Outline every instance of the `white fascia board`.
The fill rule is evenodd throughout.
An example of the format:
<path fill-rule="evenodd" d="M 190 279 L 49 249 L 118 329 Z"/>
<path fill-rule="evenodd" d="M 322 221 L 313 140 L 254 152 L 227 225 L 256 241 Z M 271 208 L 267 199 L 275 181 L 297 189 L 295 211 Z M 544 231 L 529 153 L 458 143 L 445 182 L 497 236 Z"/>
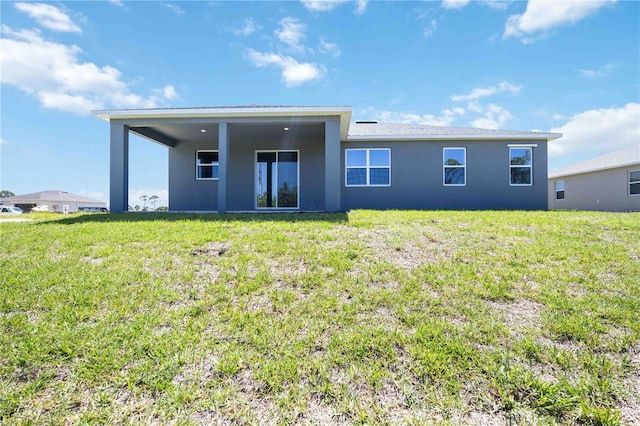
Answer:
<path fill-rule="evenodd" d="M 554 133 L 543 133 L 539 134 L 507 134 L 485 135 L 398 135 L 394 136 L 388 135 L 364 136 L 364 135 L 349 136 L 346 141 L 400 141 L 423 140 L 482 140 L 486 141 L 495 140 L 508 140 L 512 141 L 523 140 L 554 140 L 562 137 L 562 134 Z"/>
<path fill-rule="evenodd" d="M 238 118 L 292 116 L 306 116 L 351 115 L 352 109 L 349 107 L 241 107 L 237 108 L 233 107 L 227 108 L 202 108 L 148 109 L 114 110 L 98 110 L 92 111 L 93 115 L 104 120 L 118 119 L 147 118 Z"/>

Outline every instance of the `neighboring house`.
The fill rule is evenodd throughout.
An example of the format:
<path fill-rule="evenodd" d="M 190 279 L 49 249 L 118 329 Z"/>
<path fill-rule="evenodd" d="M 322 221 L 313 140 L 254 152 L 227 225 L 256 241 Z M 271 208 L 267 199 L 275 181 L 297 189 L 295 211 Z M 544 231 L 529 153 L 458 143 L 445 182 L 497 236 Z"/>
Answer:
<path fill-rule="evenodd" d="M 549 193 L 549 209 L 593 210 L 620 211 L 640 211 L 640 144 L 609 153 L 559 169 L 549 172 L 548 192 Z"/>
<path fill-rule="evenodd" d="M 88 198 L 78 195 L 58 190 L 45 191 L 3 198 L 0 199 L 0 204 L 16 206 L 26 211 L 30 211 L 36 207 L 44 206 L 51 212 L 64 212 L 66 207 L 67 211 L 71 213 L 76 212 L 82 209 L 106 209 L 106 203 L 101 201 Z"/>
<path fill-rule="evenodd" d="M 357 208 L 384 209 L 547 209 L 547 141 L 559 138 L 560 134 L 550 133 L 378 123 L 369 121 L 351 123 L 351 107 L 314 107 L 251 106 L 231 107 L 94 111 L 93 115 L 110 122 L 110 207 L 112 212 L 127 211 L 129 133 L 135 134 L 168 147 L 169 211 L 344 211 Z"/>

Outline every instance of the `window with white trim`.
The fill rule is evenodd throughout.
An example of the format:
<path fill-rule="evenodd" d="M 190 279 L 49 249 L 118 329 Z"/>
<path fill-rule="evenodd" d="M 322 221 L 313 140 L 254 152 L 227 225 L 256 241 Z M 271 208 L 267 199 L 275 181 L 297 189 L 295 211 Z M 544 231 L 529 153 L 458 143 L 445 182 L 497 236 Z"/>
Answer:
<path fill-rule="evenodd" d="M 629 171 L 629 195 L 631 196 L 640 195 L 640 170 L 633 170 Z"/>
<path fill-rule="evenodd" d="M 466 186 L 466 148 L 443 148 L 443 186 Z"/>
<path fill-rule="evenodd" d="M 390 186 L 391 173 L 390 172 L 391 167 L 390 152 L 390 148 L 373 148 L 369 149 L 345 149 L 345 186 Z"/>
<path fill-rule="evenodd" d="M 219 164 L 219 155 L 218 151 L 198 150 L 200 151 L 196 151 L 196 180 L 218 180 Z"/>
<path fill-rule="evenodd" d="M 532 155 L 532 147 L 510 147 L 509 152 L 510 186 L 531 186 L 533 182 Z"/>
<path fill-rule="evenodd" d="M 565 182 L 563 181 L 555 181 L 555 199 L 557 200 L 561 200 L 565 199 Z"/>

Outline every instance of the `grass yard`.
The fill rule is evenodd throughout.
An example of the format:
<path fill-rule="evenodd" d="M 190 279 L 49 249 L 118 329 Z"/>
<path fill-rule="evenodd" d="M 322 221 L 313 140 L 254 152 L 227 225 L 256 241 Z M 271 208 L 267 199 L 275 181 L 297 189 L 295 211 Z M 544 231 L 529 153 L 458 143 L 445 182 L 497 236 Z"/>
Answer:
<path fill-rule="evenodd" d="M 568 212 L 390 212 L 356 211 L 345 214 L 220 215 L 148 214 L 29 215 L 33 222 L 0 223 L 0 422 L 6 424 L 472 424 L 640 424 L 640 214 Z"/>

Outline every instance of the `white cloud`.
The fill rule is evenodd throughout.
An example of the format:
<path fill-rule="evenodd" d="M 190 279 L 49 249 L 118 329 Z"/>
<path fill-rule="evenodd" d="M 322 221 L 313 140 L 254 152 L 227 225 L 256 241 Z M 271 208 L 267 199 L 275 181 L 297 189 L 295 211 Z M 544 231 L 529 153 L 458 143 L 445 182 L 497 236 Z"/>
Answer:
<path fill-rule="evenodd" d="M 243 27 L 232 30 L 233 33 L 237 35 L 242 35 L 246 36 L 250 35 L 261 28 L 261 26 L 257 25 L 251 18 L 247 18 Z"/>
<path fill-rule="evenodd" d="M 496 94 L 505 92 L 509 92 L 513 94 L 517 94 L 521 90 L 521 86 L 518 86 L 505 81 L 498 84 L 499 85 L 493 86 L 473 89 L 469 94 L 463 95 L 455 95 L 450 98 L 453 102 L 466 101 L 472 101 L 477 100 L 481 98 L 491 96 Z"/>
<path fill-rule="evenodd" d="M 167 3 L 163 3 L 163 5 L 178 15 L 184 15 L 186 11 L 179 6 L 174 4 Z"/>
<path fill-rule="evenodd" d="M 483 116 L 471 122 L 472 126 L 477 128 L 494 129 L 503 128 L 506 123 L 512 118 L 512 114 L 504 108 L 495 104 L 488 104 L 482 112 Z"/>
<path fill-rule="evenodd" d="M 522 15 L 512 15 L 508 18 L 503 36 L 503 38 L 513 37 L 520 38 L 525 44 L 536 40 L 536 38 L 543 37 L 551 30 L 556 27 L 567 24 L 573 24 L 596 12 L 601 8 L 615 2 L 616 0 L 563 1 L 534 0 L 529 0 L 526 10 Z"/>
<path fill-rule="evenodd" d="M 341 52 L 337 44 L 328 42 L 323 38 L 325 37 L 321 37 L 319 41 L 320 46 L 319 48 L 319 52 L 331 55 L 335 57 L 341 56 Z"/>
<path fill-rule="evenodd" d="M 446 9 L 460 9 L 465 7 L 469 2 L 469 0 L 443 0 L 442 3 L 442 7 Z"/>
<path fill-rule="evenodd" d="M 554 114 L 550 117 L 554 120 L 562 120 L 566 119 L 566 117 L 560 114 Z"/>
<path fill-rule="evenodd" d="M 162 94 L 165 98 L 169 100 L 173 100 L 177 98 L 178 96 L 174 86 L 168 85 L 162 89 Z"/>
<path fill-rule="evenodd" d="M 249 48 L 246 52 L 247 57 L 255 66 L 260 67 L 271 65 L 279 66 L 282 71 L 282 78 L 286 86 L 293 87 L 310 81 L 322 79 L 325 74 L 324 67 L 311 63 L 300 63 L 291 57 L 273 53 L 262 53 Z"/>
<path fill-rule="evenodd" d="M 408 112 L 382 110 L 378 110 L 374 108 L 365 108 L 362 114 L 381 122 L 387 122 L 407 124 L 429 125 L 436 126 L 450 126 L 455 120 L 457 116 L 464 115 L 465 112 L 463 108 L 443 109 L 439 115 L 427 114 L 419 114 Z"/>
<path fill-rule="evenodd" d="M 508 9 L 507 8 L 510 2 L 510 0 L 482 0 L 481 4 L 491 8 L 493 9 L 502 10 Z"/>
<path fill-rule="evenodd" d="M 122 0 L 109 0 L 109 2 L 115 5 L 120 7 L 124 7 L 124 2 L 123 4 Z"/>
<path fill-rule="evenodd" d="M 565 124 L 550 131 L 554 132 L 563 133 L 563 138 L 550 142 L 548 147 L 550 168 L 554 169 L 578 161 L 634 145 L 640 146 L 640 103 L 629 103 L 624 106 L 589 110 L 573 115 Z"/>
<path fill-rule="evenodd" d="M 356 15 L 361 15 L 365 13 L 367 8 L 368 2 L 368 0 L 356 0 L 356 7 L 354 11 L 355 16 Z"/>
<path fill-rule="evenodd" d="M 586 77 L 592 78 L 605 77 L 609 75 L 617 66 L 617 64 L 607 64 L 599 69 L 593 70 L 582 69 L 578 70 L 579 74 Z"/>
<path fill-rule="evenodd" d="M 91 62 L 82 62 L 78 57 L 84 52 L 77 46 L 48 41 L 42 38 L 39 30 L 24 30 L 14 31 L 3 24 L 0 29 L 3 36 L 0 54 L 0 64 L 2 68 L 1 83 L 15 86 L 38 99 L 43 107 L 81 114 L 88 114 L 91 109 L 99 109 L 108 106 L 129 108 L 144 107 L 155 107 L 159 103 L 155 95 L 145 97 L 131 92 L 127 84 L 122 81 L 121 71 L 108 65 L 99 66 Z"/>
<path fill-rule="evenodd" d="M 301 0 L 301 4 L 309 10 L 316 12 L 323 12 L 330 11 L 335 9 L 339 6 L 348 0 Z"/>
<path fill-rule="evenodd" d="M 326 12 L 334 10 L 338 7 L 348 2 L 350 0 L 300 0 L 304 7 L 311 11 L 316 12 Z M 361 15 L 367 11 L 368 0 L 355 0 L 356 6 L 353 13 L 357 15 Z"/>
<path fill-rule="evenodd" d="M 304 51 L 304 47 L 299 44 L 305 37 L 305 33 L 307 26 L 294 17 L 286 17 L 279 21 L 280 29 L 275 29 L 274 34 L 280 41 L 296 51 Z"/>
<path fill-rule="evenodd" d="M 33 3 L 19 2 L 15 4 L 16 9 L 27 14 L 42 26 L 51 30 L 61 32 L 75 32 L 80 33 L 83 31 L 75 24 L 74 24 L 69 16 L 56 7 L 48 4 L 40 3 Z"/>
<path fill-rule="evenodd" d="M 0 144 L 4 144 L 9 142 L 5 139 L 1 137 L 0 138 Z"/>
<path fill-rule="evenodd" d="M 436 31 L 437 27 L 437 20 L 433 19 L 430 22 L 429 26 L 425 28 L 423 32 L 423 36 L 428 37 L 430 37 Z"/>
<path fill-rule="evenodd" d="M 101 108 L 102 104 L 95 100 L 90 99 L 82 95 L 72 95 L 64 93 L 45 91 L 39 91 L 37 96 L 42 106 L 51 109 L 55 109 L 75 113 L 80 115 L 88 113 L 89 111 Z"/>
<path fill-rule="evenodd" d="M 509 93 L 515 95 L 519 93 L 522 87 L 505 81 L 493 86 L 474 88 L 470 93 L 463 95 L 454 95 L 449 98 L 454 102 L 467 102 L 466 109 L 480 115 L 475 119 L 469 123 L 474 127 L 492 129 L 504 128 L 506 124 L 513 116 L 508 110 L 501 106 L 494 103 L 482 104 L 478 100 L 488 97 L 503 93 Z"/>

